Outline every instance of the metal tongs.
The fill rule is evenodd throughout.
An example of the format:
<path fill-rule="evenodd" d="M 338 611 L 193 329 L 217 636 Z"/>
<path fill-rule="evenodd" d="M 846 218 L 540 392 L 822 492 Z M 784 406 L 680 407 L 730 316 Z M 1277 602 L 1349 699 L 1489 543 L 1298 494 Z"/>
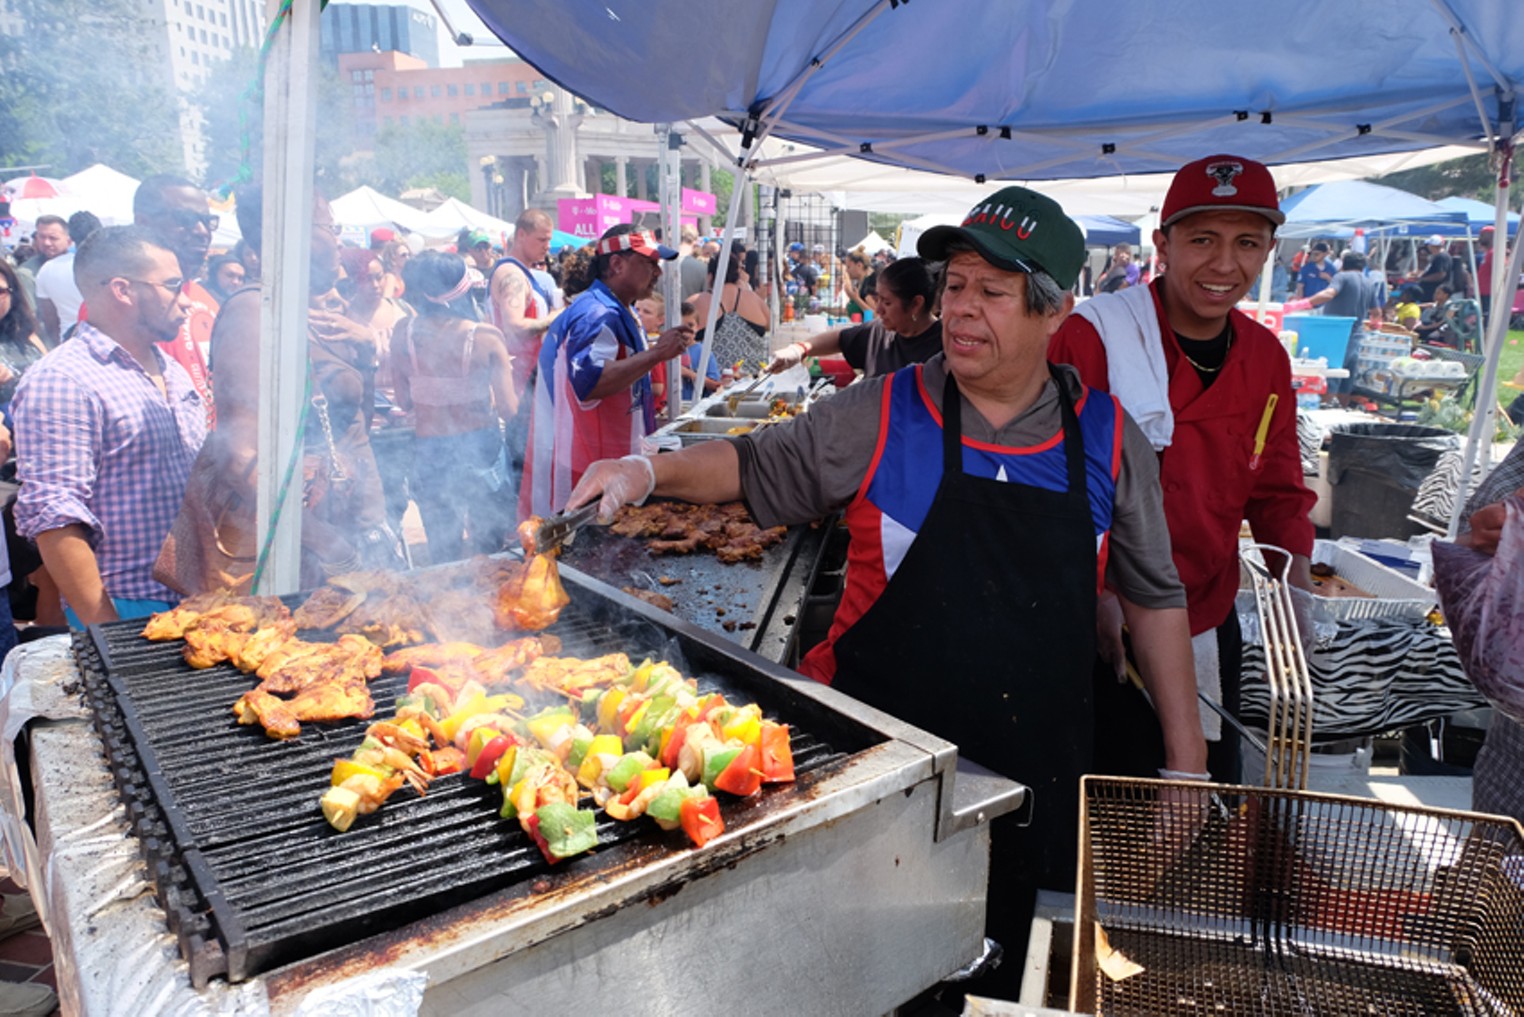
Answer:
<path fill-rule="evenodd" d="M 771 376 L 764 370 L 759 373 L 758 377 L 751 382 L 744 388 L 737 392 L 727 395 L 726 399 L 727 405 L 732 416 L 735 414 L 741 401 Z"/>
<path fill-rule="evenodd" d="M 535 547 L 538 553 L 548 553 L 571 543 L 576 533 L 582 526 L 595 517 L 599 506 L 599 501 L 595 500 L 577 509 L 548 517 L 543 519 L 535 536 Z"/>

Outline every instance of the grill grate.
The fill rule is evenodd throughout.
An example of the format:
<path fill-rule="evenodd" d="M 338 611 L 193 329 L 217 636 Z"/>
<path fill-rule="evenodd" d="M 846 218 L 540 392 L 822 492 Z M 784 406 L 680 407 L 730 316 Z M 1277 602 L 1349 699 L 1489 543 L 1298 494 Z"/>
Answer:
<path fill-rule="evenodd" d="M 267 738 L 257 726 L 237 726 L 230 706 L 253 682 L 228 664 L 195 672 L 182 663 L 180 641 L 154 644 L 140 638 L 141 620 L 96 627 L 90 637 L 76 634 L 75 649 L 118 786 L 149 861 L 156 888 L 197 986 L 220 974 L 236 981 L 538 877 L 550 868 L 516 823 L 499 820 L 500 791 L 458 775 L 438 778 L 423 799 L 404 789 L 345 835 L 329 829 L 317 806 L 334 759 L 348 755 L 361 741 L 367 721 L 304 725 L 301 737 L 285 744 Z M 595 600 L 579 596 L 553 629 L 568 655 L 591 656 L 620 649 L 632 657 L 688 655 L 687 667 L 707 669 L 698 677 L 702 689 L 760 702 L 765 712 L 791 723 L 797 772 L 803 784 L 843 756 L 845 728 L 800 704 L 810 702 L 740 666 L 715 668 L 718 657 L 635 614 Z M 687 841 L 644 822 L 624 824 L 601 818 L 599 852 L 555 866 L 557 872 L 596 866 L 612 846 L 636 840 L 680 849 Z M 752 799 L 724 802 L 728 827 L 740 827 L 788 788 L 777 788 Z M 389 715 L 407 678 L 383 676 L 370 684 L 378 718 Z"/>
<path fill-rule="evenodd" d="M 1418 1015 L 1515 1013 L 1524 1005 L 1524 833 L 1517 824 L 1496 818 L 1298 792 L 1086 777 L 1072 1008 L 1107 1015 L 1251 1013 L 1265 1015 L 1347 1014 Z M 1097 922 L 1111 946 L 1144 971 L 1114 981 L 1097 961 Z"/>

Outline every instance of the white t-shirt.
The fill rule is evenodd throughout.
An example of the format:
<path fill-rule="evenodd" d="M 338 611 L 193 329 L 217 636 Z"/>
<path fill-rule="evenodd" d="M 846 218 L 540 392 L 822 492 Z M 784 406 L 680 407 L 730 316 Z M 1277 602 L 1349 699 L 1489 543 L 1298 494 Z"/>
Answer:
<path fill-rule="evenodd" d="M 45 298 L 53 302 L 58 313 L 60 334 L 68 330 L 77 320 L 83 298 L 75 283 L 73 272 L 75 252 L 71 250 L 48 261 L 38 271 L 36 277 L 36 296 L 39 302 Z"/>

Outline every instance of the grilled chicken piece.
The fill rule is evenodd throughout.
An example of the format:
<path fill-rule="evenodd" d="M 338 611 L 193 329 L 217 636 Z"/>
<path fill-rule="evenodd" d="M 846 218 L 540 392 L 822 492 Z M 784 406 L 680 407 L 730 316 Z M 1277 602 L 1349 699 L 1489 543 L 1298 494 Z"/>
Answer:
<path fill-rule="evenodd" d="M 363 679 L 352 678 L 344 681 L 319 681 L 304 688 L 288 702 L 289 710 L 299 721 L 333 721 L 350 718 L 370 719 L 374 712 L 374 703 Z"/>
<path fill-rule="evenodd" d="M 152 641 L 164 641 L 184 637 L 187 632 L 206 627 L 218 627 L 232 631 L 248 632 L 289 616 L 290 612 L 277 597 L 238 596 L 225 589 L 189 598 L 170 611 L 153 614 L 145 626 L 142 636 Z"/>
<path fill-rule="evenodd" d="M 498 593 L 495 616 L 496 622 L 500 629 L 536 631 L 546 628 L 555 622 L 561 609 L 571 601 L 560 582 L 555 559 L 546 555 L 535 555 L 530 558 L 521 572 L 502 585 Z"/>
<path fill-rule="evenodd" d="M 699 533 L 679 539 L 650 540 L 646 546 L 652 555 L 672 554 L 684 554 L 693 553 L 703 545 L 703 538 Z"/>
<path fill-rule="evenodd" d="M 184 637 L 186 630 L 197 623 L 204 612 L 226 605 L 232 595 L 227 591 L 220 590 L 190 597 L 168 611 L 152 614 L 142 632 L 143 638 L 153 641 L 166 641 Z"/>
<path fill-rule="evenodd" d="M 629 658 L 624 653 L 615 653 L 588 660 L 569 657 L 541 657 L 529 664 L 520 680 L 522 683 L 546 690 L 578 695 L 590 688 L 606 687 L 629 674 L 631 670 Z"/>
<path fill-rule="evenodd" d="M 286 739 L 297 736 L 300 732 L 299 722 L 287 702 L 257 688 L 245 694 L 234 705 L 233 710 L 240 724 L 251 725 L 256 723 L 263 726 L 267 735 L 273 738 Z"/>
<path fill-rule="evenodd" d="M 436 668 L 452 664 L 469 663 L 486 651 L 482 646 L 467 642 L 443 642 L 414 646 L 392 651 L 383 657 L 382 668 L 383 674 L 404 674 L 416 666 Z"/>
<path fill-rule="evenodd" d="M 545 652 L 559 652 L 560 640 L 552 636 L 543 636 L 518 639 L 484 652 L 469 663 L 478 676 L 477 680 L 486 686 L 507 684 L 512 681 L 511 674 L 540 658 Z"/>
<path fill-rule="evenodd" d="M 294 619 L 287 617 L 268 626 L 262 627 L 252 634 L 230 657 L 231 662 L 240 670 L 249 673 L 257 672 L 268 656 L 294 637 L 296 623 Z"/>
<path fill-rule="evenodd" d="M 185 645 L 182 654 L 187 665 L 195 669 L 206 669 L 231 659 L 239 653 L 250 637 L 248 632 L 234 629 L 218 624 L 202 624 L 184 632 Z"/>
<path fill-rule="evenodd" d="M 362 635 L 380 647 L 387 648 L 421 643 L 425 637 L 420 622 L 424 609 L 411 594 L 404 592 L 386 594 L 373 593 L 336 627 L 337 631 Z"/>

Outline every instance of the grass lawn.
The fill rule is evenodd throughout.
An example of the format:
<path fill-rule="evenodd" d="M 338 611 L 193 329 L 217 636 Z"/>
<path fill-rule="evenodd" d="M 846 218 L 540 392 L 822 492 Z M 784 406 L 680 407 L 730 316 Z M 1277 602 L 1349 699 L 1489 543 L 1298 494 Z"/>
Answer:
<path fill-rule="evenodd" d="M 1524 361 L 1524 331 L 1510 329 L 1500 357 L 1498 376 L 1499 386 L 1498 390 L 1499 398 L 1505 405 L 1511 401 L 1515 392 L 1502 386 L 1501 383 L 1512 380 Z"/>

